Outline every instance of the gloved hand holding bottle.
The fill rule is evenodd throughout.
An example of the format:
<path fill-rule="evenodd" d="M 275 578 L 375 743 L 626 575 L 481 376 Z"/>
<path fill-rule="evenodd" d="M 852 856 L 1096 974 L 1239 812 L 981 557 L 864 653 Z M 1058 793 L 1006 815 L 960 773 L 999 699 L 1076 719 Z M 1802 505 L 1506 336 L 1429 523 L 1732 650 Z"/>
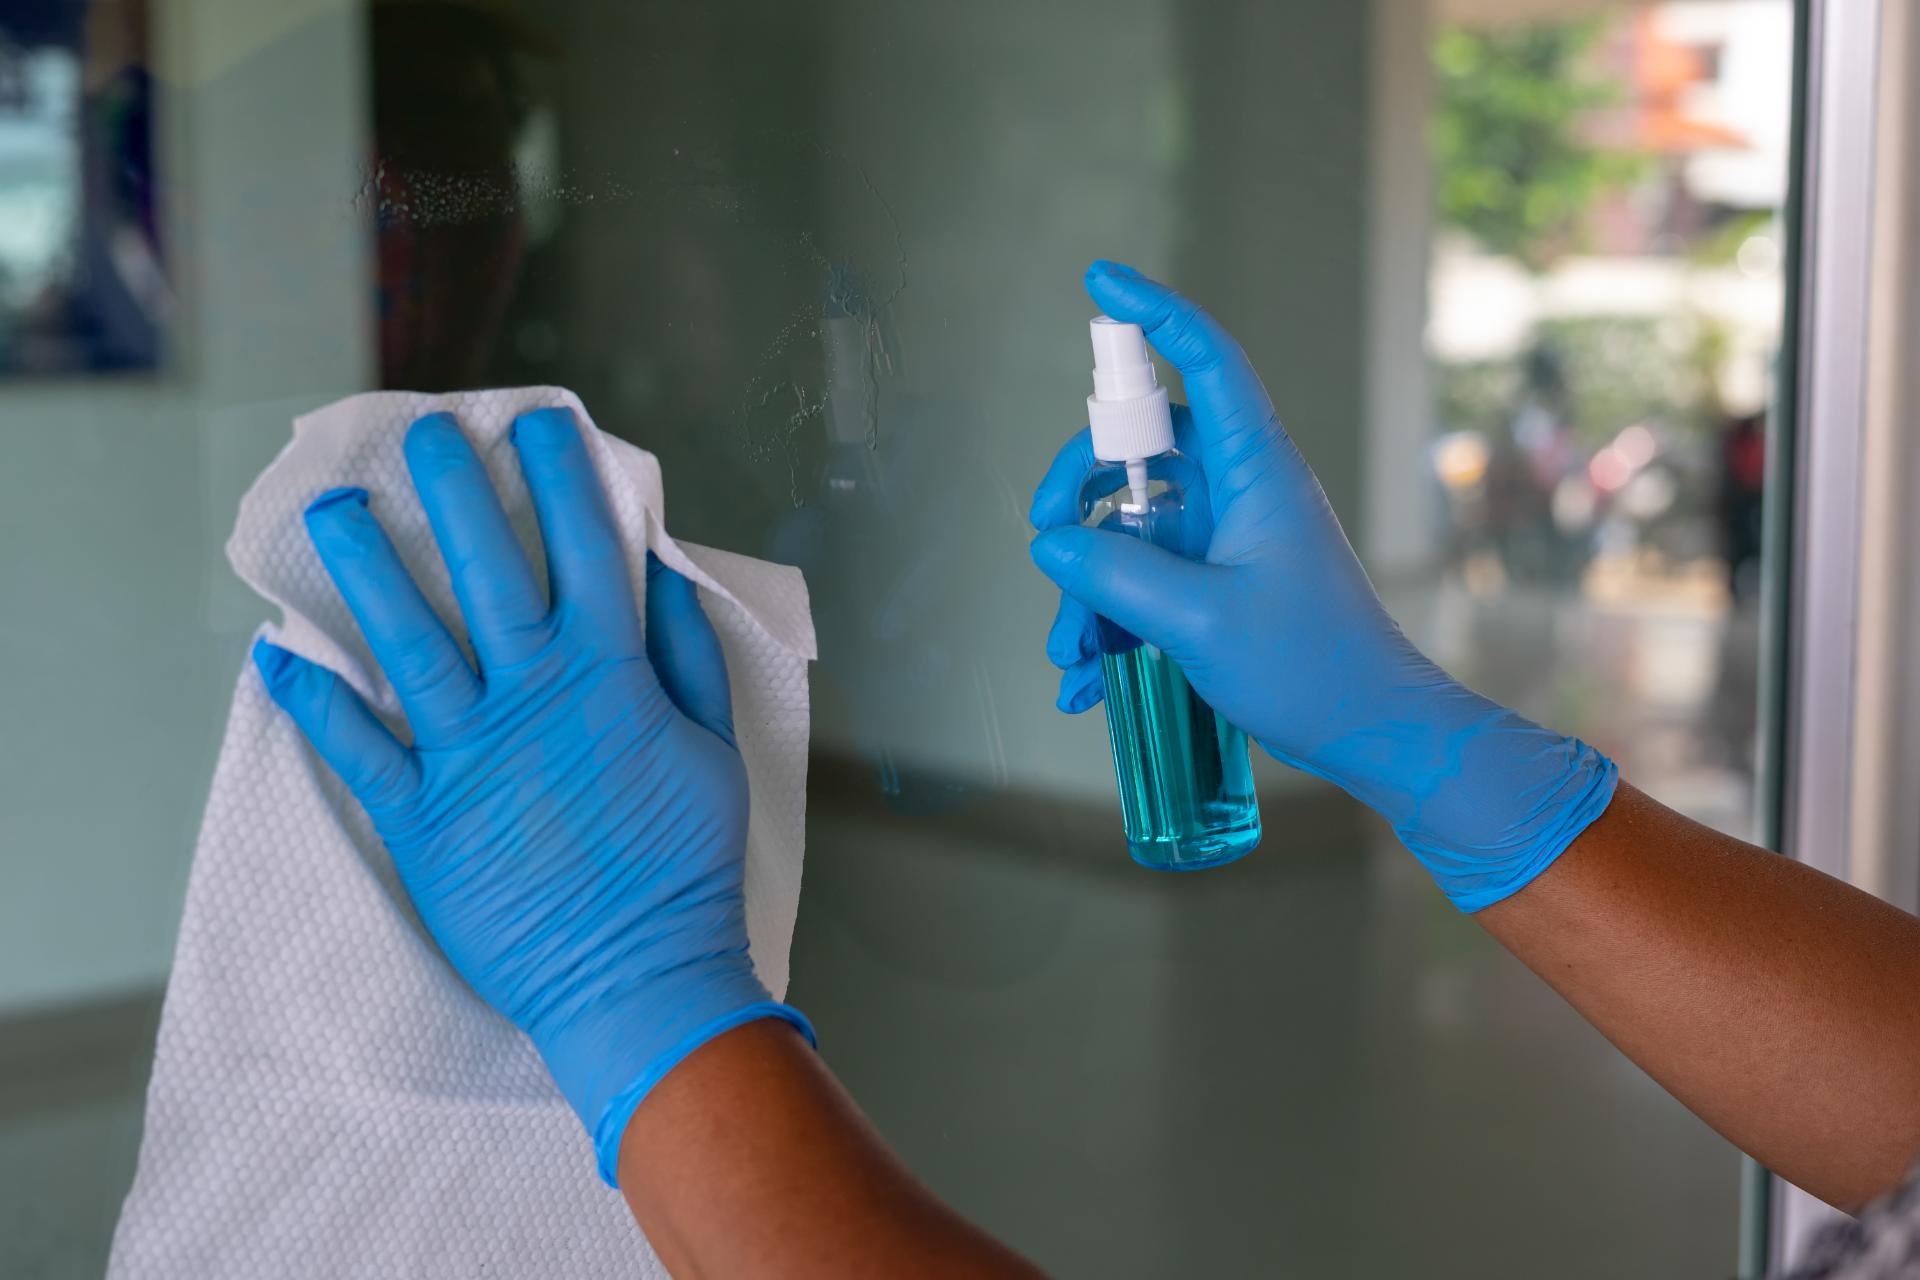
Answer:
<path fill-rule="evenodd" d="M 595 1142 L 601 1175 L 612 1183 L 620 1139 L 638 1102 L 683 1058 L 722 1032 L 760 1018 L 782 1018 L 812 1037 L 800 1013 L 771 999 L 748 958 L 742 886 L 748 807 L 746 775 L 735 744 L 725 661 L 690 583 L 648 558 L 644 638 L 625 554 L 572 413 L 550 408 L 521 416 L 512 436 L 538 515 L 549 566 L 544 593 L 480 462 L 450 415 L 424 417 L 408 431 L 405 454 L 469 629 L 477 671 L 423 597 L 379 525 L 365 490 L 335 490 L 317 497 L 305 515 L 311 538 L 403 704 L 413 743 L 401 744 L 337 675 L 262 640 L 254 657 L 269 690 L 366 809 L 426 927 L 473 990 L 527 1033 Z"/>
<path fill-rule="evenodd" d="M 1062 448 L 1032 501 L 1033 560 L 1066 593 L 1046 646 L 1063 675 L 1059 705 L 1077 713 L 1100 702 L 1099 616 L 1156 646 L 1181 667 L 1198 695 L 1279 759 L 1339 785 L 1380 813 L 1458 907 L 1472 912 L 1515 893 L 1547 867 L 1608 805 L 1618 776 L 1612 763 L 1583 741 L 1551 732 L 1463 687 L 1413 647 L 1383 608 L 1309 468 L 1278 422 L 1272 402 L 1237 343 L 1195 303 L 1123 266 L 1098 262 L 1086 273 L 1087 290 L 1106 316 L 1142 326 L 1151 344 L 1182 373 L 1191 405 L 1175 411 L 1177 445 L 1204 473 L 1211 527 L 1204 561 L 1191 561 L 1135 538 L 1080 526 L 1080 484 L 1095 462 L 1084 430 Z"/>

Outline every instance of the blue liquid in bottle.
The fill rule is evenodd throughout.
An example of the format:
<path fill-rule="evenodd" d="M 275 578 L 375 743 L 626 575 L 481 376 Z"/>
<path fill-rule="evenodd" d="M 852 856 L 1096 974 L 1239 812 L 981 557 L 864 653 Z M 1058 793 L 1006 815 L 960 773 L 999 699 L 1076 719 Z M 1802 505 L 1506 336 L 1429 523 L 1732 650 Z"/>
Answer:
<path fill-rule="evenodd" d="M 1105 707 L 1129 851 L 1136 863 L 1158 870 L 1198 870 L 1235 861 L 1259 844 L 1261 829 L 1246 734 L 1214 711 L 1192 688 L 1178 665 L 1156 648 L 1102 618 L 1099 624 Z M 1146 460 L 1146 504 L 1138 504 L 1124 464 L 1100 464 L 1090 472 L 1080 491 L 1083 523 L 1143 539 L 1192 559 L 1204 554 L 1204 531 L 1186 517 L 1186 480 L 1198 480 L 1197 470 L 1182 454 L 1169 450 Z"/>

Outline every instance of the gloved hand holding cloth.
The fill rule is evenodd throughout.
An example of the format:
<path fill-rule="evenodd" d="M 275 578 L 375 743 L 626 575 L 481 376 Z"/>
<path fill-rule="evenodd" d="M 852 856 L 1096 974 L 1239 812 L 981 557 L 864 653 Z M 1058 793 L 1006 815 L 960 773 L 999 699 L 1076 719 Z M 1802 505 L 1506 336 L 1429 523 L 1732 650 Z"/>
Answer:
<path fill-rule="evenodd" d="M 450 414 L 420 419 L 406 436 L 406 461 L 450 575 L 472 644 L 472 664 L 414 582 L 377 521 L 380 495 L 342 488 L 317 496 L 305 515 L 310 537 L 399 697 L 413 740 L 403 745 L 339 675 L 262 640 L 254 655 L 269 690 L 367 810 L 426 928 L 473 990 L 527 1034 L 595 1142 L 601 1173 L 610 1183 L 626 1122 L 644 1095 L 681 1059 L 721 1032 L 759 1018 L 782 1018 L 813 1037 L 804 1017 L 770 997 L 749 959 L 742 882 L 749 790 L 734 736 L 725 660 L 690 582 L 648 557 L 644 631 L 623 547 L 573 414 L 561 407 L 523 414 L 512 435 L 547 550 L 546 590 L 517 540 L 484 468 Z"/>

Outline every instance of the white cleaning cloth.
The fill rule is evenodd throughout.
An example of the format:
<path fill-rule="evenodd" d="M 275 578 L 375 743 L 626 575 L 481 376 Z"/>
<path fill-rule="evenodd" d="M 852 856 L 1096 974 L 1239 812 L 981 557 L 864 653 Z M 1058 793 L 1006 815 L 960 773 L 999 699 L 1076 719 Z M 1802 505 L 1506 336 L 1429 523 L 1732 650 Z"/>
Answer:
<path fill-rule="evenodd" d="M 463 985 L 418 922 L 363 811 L 275 705 L 249 661 L 239 679 L 195 856 L 156 1052 L 137 1174 L 116 1232 L 110 1278 L 201 1280 L 327 1277 L 623 1277 L 665 1274 L 617 1195 L 597 1179 L 592 1145 L 525 1038 Z M 747 924 L 757 973 L 777 999 L 784 993 L 801 876 L 812 623 L 799 571 L 672 540 L 665 531 L 661 474 L 653 456 L 593 428 L 578 398 L 554 387 L 436 396 L 388 392 L 353 397 L 296 421 L 292 440 L 246 494 L 227 552 L 238 575 L 285 613 L 268 638 L 337 671 L 395 724 L 400 708 L 307 539 L 300 513 L 316 494 L 351 484 L 378 494 L 381 522 L 442 618 L 464 637 L 448 579 L 403 463 L 402 436 L 415 417 L 450 410 L 486 464 L 535 565 L 545 562 L 508 431 L 518 413 L 563 404 L 578 416 L 628 550 L 636 592 L 644 592 L 645 548 L 697 584 L 726 656 L 752 804 L 746 867 Z"/>

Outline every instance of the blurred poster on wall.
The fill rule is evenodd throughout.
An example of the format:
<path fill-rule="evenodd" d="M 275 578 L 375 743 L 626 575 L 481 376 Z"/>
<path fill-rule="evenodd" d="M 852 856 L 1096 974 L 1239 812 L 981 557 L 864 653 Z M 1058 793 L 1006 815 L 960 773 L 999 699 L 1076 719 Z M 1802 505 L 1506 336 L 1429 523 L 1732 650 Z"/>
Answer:
<path fill-rule="evenodd" d="M 15 378 L 149 371 L 160 363 L 171 302 L 155 199 L 153 93 L 147 58 L 148 0 L 0 5 L 0 376 Z"/>

